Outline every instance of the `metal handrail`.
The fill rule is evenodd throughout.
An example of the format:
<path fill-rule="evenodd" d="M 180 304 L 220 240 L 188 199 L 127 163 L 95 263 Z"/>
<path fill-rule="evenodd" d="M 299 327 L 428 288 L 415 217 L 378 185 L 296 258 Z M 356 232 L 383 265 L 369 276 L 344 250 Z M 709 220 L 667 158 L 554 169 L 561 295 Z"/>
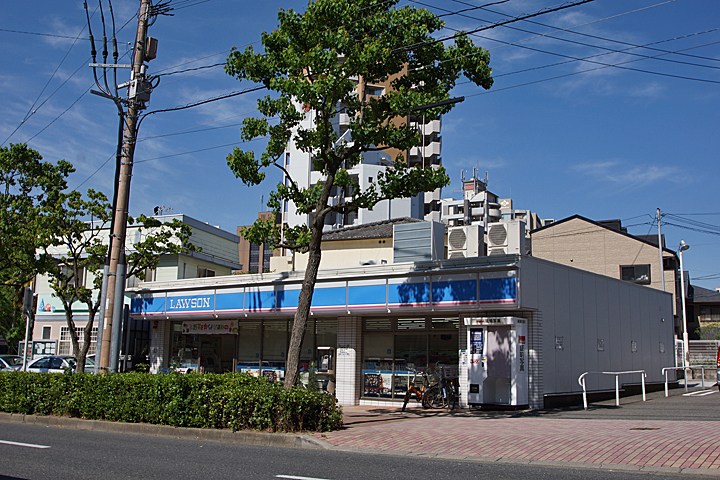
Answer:
<path fill-rule="evenodd" d="M 716 368 L 716 365 L 691 365 L 693 366 L 679 367 L 664 367 L 661 372 L 665 378 L 665 397 L 668 397 L 668 381 L 667 372 L 670 370 L 691 370 L 691 372 L 693 368 L 701 368 L 701 388 L 705 391 L 704 375 L 704 371 L 706 367 L 711 369 Z M 684 384 L 685 393 L 689 392 L 688 391 L 687 382 L 687 375 Z M 720 379 L 717 379 L 719 383 Z"/>
<path fill-rule="evenodd" d="M 646 397 L 645 384 L 644 380 L 647 375 L 644 370 L 637 370 L 635 371 L 611 372 L 586 372 L 580 375 L 578 382 L 583 389 L 583 396 L 584 408 L 586 411 L 588 407 L 587 400 L 587 394 L 585 382 L 585 376 L 590 374 L 613 375 L 615 376 L 616 392 L 616 406 L 619 406 L 619 375 L 628 374 L 634 374 L 638 373 L 642 374 L 641 377 L 643 401 L 646 401 Z"/>

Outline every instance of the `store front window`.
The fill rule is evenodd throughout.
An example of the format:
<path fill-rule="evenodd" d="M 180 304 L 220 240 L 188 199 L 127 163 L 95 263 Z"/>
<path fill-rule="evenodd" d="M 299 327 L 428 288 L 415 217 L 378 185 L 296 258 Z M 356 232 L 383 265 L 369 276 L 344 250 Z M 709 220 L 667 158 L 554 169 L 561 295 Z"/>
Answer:
<path fill-rule="evenodd" d="M 173 322 L 172 329 L 171 364 L 175 368 L 185 371 L 216 373 L 228 372 L 233 370 L 236 356 L 235 350 L 237 341 L 237 321 L 230 322 L 207 322 L 203 323 L 185 322 Z M 223 332 L 216 334 L 210 332 Z"/>
<path fill-rule="evenodd" d="M 363 320 L 363 377 L 364 385 L 363 396 L 390 399 L 403 397 L 415 372 L 432 372 L 440 365 L 445 366 L 447 374 L 456 375 L 458 364 L 458 318 L 444 318 L 421 317 L 417 318 L 378 319 L 370 318 Z"/>
<path fill-rule="evenodd" d="M 271 382 L 284 381 L 287 356 L 293 324 L 292 320 L 268 319 L 270 320 L 240 321 L 238 328 L 238 343 L 237 370 L 257 376 L 262 376 Z M 307 325 L 300 352 L 300 380 L 304 383 L 308 382 L 310 365 L 315 361 L 317 369 L 317 347 L 327 347 L 336 348 L 337 338 L 337 319 L 309 319 Z"/>
<path fill-rule="evenodd" d="M 284 381 L 285 373 L 286 354 L 289 340 L 287 320 L 266 320 L 264 323 L 263 348 L 263 368 L 261 373 L 269 382 Z"/>

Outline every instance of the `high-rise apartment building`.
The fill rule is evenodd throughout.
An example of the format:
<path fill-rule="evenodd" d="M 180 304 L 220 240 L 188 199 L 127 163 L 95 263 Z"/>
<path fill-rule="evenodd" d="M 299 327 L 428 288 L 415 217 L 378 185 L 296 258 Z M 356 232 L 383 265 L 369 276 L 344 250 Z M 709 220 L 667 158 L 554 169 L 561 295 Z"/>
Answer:
<path fill-rule="evenodd" d="M 419 115 L 412 115 L 395 121 L 399 122 L 408 122 L 420 131 L 422 138 L 421 145 L 406 151 L 388 148 L 382 151 L 364 153 L 362 162 L 348 170 L 349 175 L 355 178 L 360 188 L 364 190 L 372 186 L 376 181 L 379 173 L 386 169 L 400 156 L 412 167 L 417 165 L 438 167 L 442 164 L 441 153 L 441 119 Z M 346 215 L 334 213 L 327 214 L 324 228 L 328 230 L 403 217 L 440 221 L 440 189 L 433 192 L 426 192 L 415 197 L 385 200 L 377 204 L 372 210 L 364 209 Z M 284 165 L 291 178 L 302 188 L 309 188 L 321 180 L 321 172 L 314 170 L 312 156 L 308 153 L 299 151 L 292 142 L 286 146 Z M 290 201 L 282 204 L 282 221 L 290 226 L 310 225 L 313 216 L 298 214 Z M 333 123 L 339 141 L 353 142 L 350 128 L 351 116 L 341 108 Z M 381 84 L 359 83 L 358 94 L 368 97 L 381 96 L 389 89 L 392 78 Z M 316 112 L 309 110 L 300 124 L 301 128 L 309 129 L 313 126 Z M 340 188 L 335 187 L 330 198 L 331 206 L 341 203 L 345 194 Z M 285 177 L 284 182 L 288 185 L 289 179 Z"/>

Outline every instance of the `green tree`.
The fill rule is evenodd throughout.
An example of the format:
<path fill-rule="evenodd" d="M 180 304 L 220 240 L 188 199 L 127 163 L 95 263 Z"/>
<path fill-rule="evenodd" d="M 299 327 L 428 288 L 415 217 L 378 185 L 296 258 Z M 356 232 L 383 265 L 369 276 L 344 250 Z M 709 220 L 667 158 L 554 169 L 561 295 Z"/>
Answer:
<path fill-rule="evenodd" d="M 64 195 L 63 214 L 54 225 L 57 248 L 48 249 L 46 253 L 54 258 L 54 264 L 48 271 L 54 295 L 62 302 L 78 371 L 84 371 L 86 356 L 90 345 L 95 316 L 99 310 L 103 269 L 109 248 L 102 242 L 108 238 L 102 234 L 102 229 L 107 228 L 112 218 L 112 207 L 104 194 L 89 189 L 85 200 L 77 190 Z M 176 219 L 163 223 L 155 218 L 142 215 L 137 220 L 140 238 L 126 253 L 127 277 L 135 276 L 144 281 L 147 269 L 156 269 L 162 254 L 178 254 L 198 250 L 189 242 L 191 227 Z M 87 306 L 88 318 L 81 343 L 76 331 L 73 308 L 77 301 Z M 132 225 L 136 221 L 130 216 L 128 222 Z"/>
<path fill-rule="evenodd" d="M 22 302 L 17 300 L 23 287 L 38 274 L 46 271 L 50 264 L 48 256 L 36 253 L 53 244 L 50 226 L 55 222 L 62 191 L 66 188 L 66 177 L 74 171 L 71 164 L 62 160 L 55 164 L 43 161 L 39 153 L 23 144 L 12 144 L 0 148 L 0 334 L 13 348 L 25 335 L 25 321 L 20 313 Z"/>
<path fill-rule="evenodd" d="M 427 10 L 410 7 L 396 8 L 397 0 L 319 0 L 310 2 L 305 13 L 279 10 L 279 28 L 262 36 L 264 52 L 255 53 L 251 46 L 243 52 L 233 50 L 228 59 L 225 71 L 240 80 L 247 79 L 261 84 L 277 94 L 258 100 L 258 110 L 264 117 L 245 119 L 240 138 L 247 141 L 260 137 L 269 137 L 267 147 L 258 159 L 253 152 L 235 148 L 227 160 L 231 171 L 248 186 L 262 183 L 268 167 L 278 167 L 289 180 L 271 193 L 268 206 L 278 214 L 283 201 L 291 202 L 300 214 L 308 214 L 312 225 L 281 229 L 271 221 L 258 221 L 242 233 L 245 238 L 256 244 L 264 243 L 308 253 L 308 262 L 295 316 L 287 360 L 285 386 L 289 388 L 297 381 L 300 347 L 305 331 L 321 256 L 321 238 L 326 215 L 332 212 L 346 214 L 362 208 L 370 209 L 382 200 L 414 196 L 446 185 L 450 182 L 443 168 L 408 168 L 402 156 L 378 178 L 374 187 L 362 191 L 347 170 L 361 162 L 363 153 L 392 148 L 403 151 L 420 144 L 420 134 L 404 120 L 410 111 L 422 109 L 428 117 L 448 113 L 453 106 L 423 107 L 446 99 L 461 74 L 487 90 L 492 84 L 488 52 L 476 46 L 462 33 L 453 36 L 453 44 L 449 46 L 431 35 L 443 28 L 444 22 Z M 312 156 L 315 170 L 321 172 L 321 180 L 307 189 L 299 187 L 280 160 L 289 141 Z M 341 109 L 349 114 L 352 142 L 340 139 L 332 123 Z M 391 88 L 381 97 L 367 96 L 365 84 L 390 81 Z M 341 189 L 341 197 L 350 200 L 329 206 L 328 200 L 334 188 Z M 308 109 L 315 113 L 311 128 L 303 128 L 300 123 Z"/>

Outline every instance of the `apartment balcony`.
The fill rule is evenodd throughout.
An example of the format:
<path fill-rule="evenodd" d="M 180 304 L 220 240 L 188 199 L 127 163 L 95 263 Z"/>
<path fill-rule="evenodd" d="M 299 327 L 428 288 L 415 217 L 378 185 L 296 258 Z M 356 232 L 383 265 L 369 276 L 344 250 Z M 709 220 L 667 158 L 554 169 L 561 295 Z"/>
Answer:
<path fill-rule="evenodd" d="M 411 148 L 409 154 L 412 157 L 418 157 L 428 159 L 434 156 L 440 157 L 441 153 L 441 142 L 433 142 L 427 145 L 416 147 Z"/>
<path fill-rule="evenodd" d="M 349 127 L 351 119 L 350 115 L 346 113 L 340 113 L 337 115 L 338 121 L 338 123 L 340 127 Z"/>
<path fill-rule="evenodd" d="M 435 119 L 437 120 L 432 120 L 424 124 L 418 123 L 417 126 L 423 136 L 435 135 L 439 135 L 441 131 L 441 125 L 442 123 L 440 119 Z"/>
<path fill-rule="evenodd" d="M 452 214 L 442 215 L 443 220 L 445 220 L 449 222 L 453 221 L 457 221 L 464 220 L 465 216 L 463 213 L 456 213 Z"/>

